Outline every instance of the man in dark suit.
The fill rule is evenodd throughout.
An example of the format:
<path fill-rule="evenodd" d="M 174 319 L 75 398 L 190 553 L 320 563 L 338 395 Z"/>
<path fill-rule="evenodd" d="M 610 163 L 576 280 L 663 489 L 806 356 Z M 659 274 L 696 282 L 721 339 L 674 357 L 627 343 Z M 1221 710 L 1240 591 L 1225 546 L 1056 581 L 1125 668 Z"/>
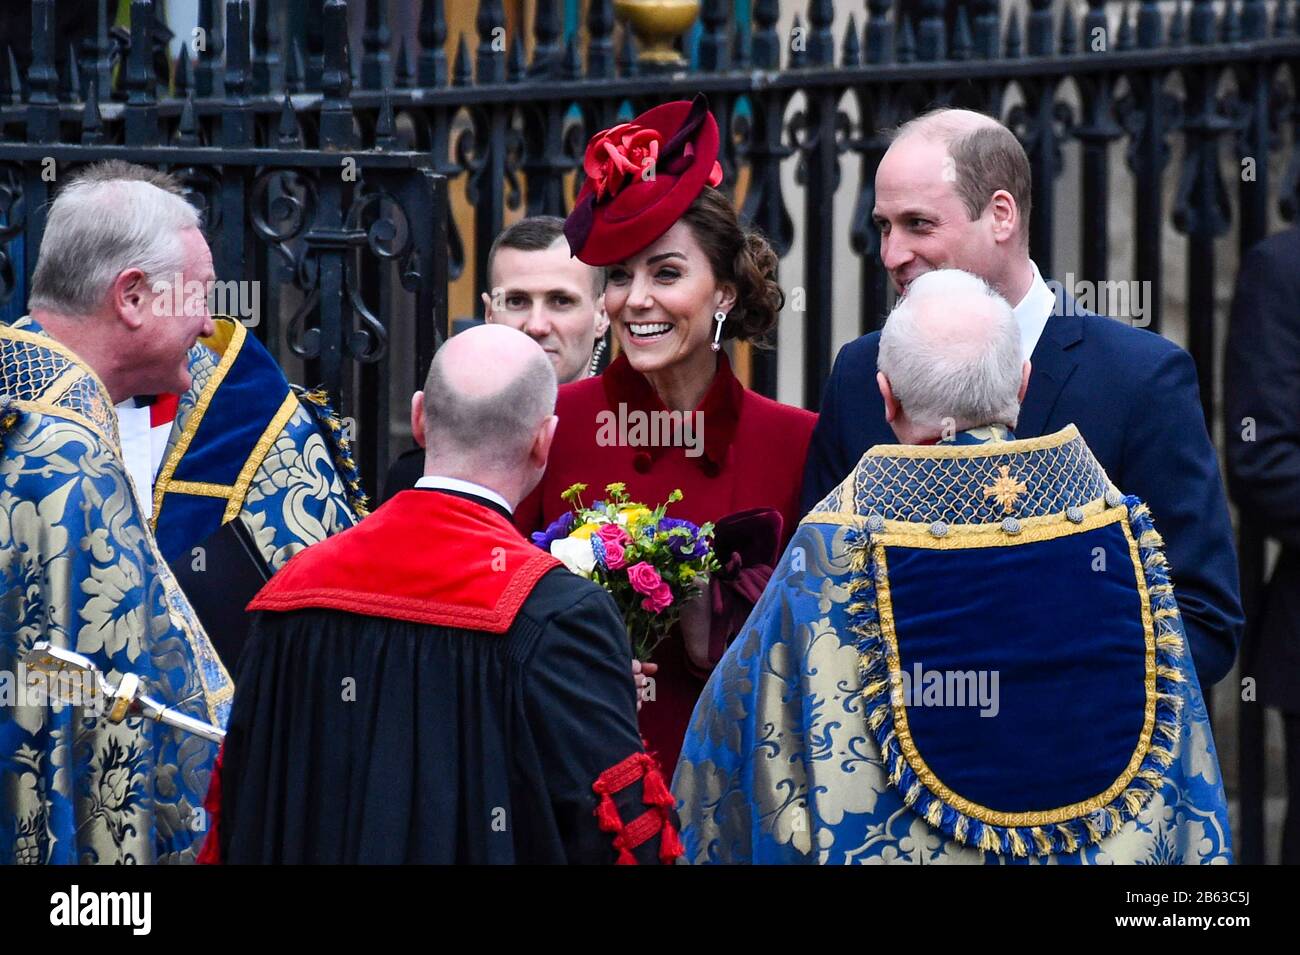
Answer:
<path fill-rule="evenodd" d="M 874 219 L 881 232 L 881 259 L 900 295 L 921 273 L 952 267 L 978 274 L 1014 306 L 1024 354 L 1033 367 L 1016 434 L 1022 438 L 1044 435 L 1074 422 L 1116 486 L 1147 501 L 1165 542 L 1198 675 L 1206 687 L 1223 678 L 1232 666 L 1243 625 L 1235 553 L 1222 481 L 1200 404 L 1195 367 L 1188 353 L 1156 334 L 1086 312 L 1069 295 L 1045 282 L 1029 256 L 1030 168 L 1023 147 L 1005 127 L 985 115 L 963 110 L 936 110 L 901 126 L 877 171 Z M 837 485 L 871 446 L 894 441 L 875 382 L 879 333 L 873 332 L 846 345 L 839 353 L 826 387 L 805 471 L 802 505 L 807 512 Z"/>
<path fill-rule="evenodd" d="M 1285 864 L 1300 864 L 1300 305 L 1300 228 L 1290 228 L 1257 244 L 1243 259 L 1233 304 L 1226 351 L 1225 408 L 1226 455 L 1230 490 L 1243 515 L 1253 516 L 1268 535 L 1281 543 L 1281 552 L 1266 589 L 1259 626 L 1259 650 L 1250 674 L 1258 678 L 1258 700 L 1281 709 L 1285 725 L 1288 802 L 1281 861 Z"/>

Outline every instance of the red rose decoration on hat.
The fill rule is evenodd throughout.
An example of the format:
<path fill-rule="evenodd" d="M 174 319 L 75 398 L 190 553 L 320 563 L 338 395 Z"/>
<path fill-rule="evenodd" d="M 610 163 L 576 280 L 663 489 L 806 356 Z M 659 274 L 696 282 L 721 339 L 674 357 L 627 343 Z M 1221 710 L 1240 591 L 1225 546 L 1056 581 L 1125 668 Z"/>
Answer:
<path fill-rule="evenodd" d="M 587 147 L 583 164 L 585 173 L 592 181 L 597 201 L 616 194 L 626 182 L 629 175 L 642 175 L 645 169 L 657 161 L 663 138 L 659 131 L 644 128 L 633 123 L 625 123 L 604 131 L 592 137 Z"/>
<path fill-rule="evenodd" d="M 676 222 L 705 187 L 720 185 L 724 176 L 718 160 L 719 130 L 702 93 L 692 100 L 667 103 L 647 111 L 628 123 L 619 124 L 590 138 L 583 159 L 585 180 L 564 228 L 572 253 L 588 264 L 601 267 L 622 260 L 653 243 Z"/>

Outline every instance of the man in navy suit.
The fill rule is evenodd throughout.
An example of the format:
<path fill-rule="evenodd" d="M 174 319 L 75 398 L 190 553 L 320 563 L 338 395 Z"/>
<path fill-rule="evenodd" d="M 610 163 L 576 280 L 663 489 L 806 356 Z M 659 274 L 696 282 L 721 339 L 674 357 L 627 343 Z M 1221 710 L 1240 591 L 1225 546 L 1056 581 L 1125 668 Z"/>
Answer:
<path fill-rule="evenodd" d="M 1200 403 L 1195 367 L 1188 353 L 1155 333 L 1085 311 L 1068 295 L 1046 283 L 1029 256 L 1030 168 L 1023 147 L 1005 127 L 985 115 L 963 110 L 936 110 L 901 126 L 878 169 L 873 217 L 881 233 L 881 259 L 900 295 L 917 276 L 936 269 L 957 268 L 979 275 L 1013 305 L 1025 355 L 1033 368 L 1016 433 L 1021 438 L 1044 435 L 1074 422 L 1114 483 L 1147 502 L 1165 543 L 1198 676 L 1206 687 L 1223 678 L 1232 666 L 1243 626 L 1235 551 L 1222 481 Z M 847 344 L 839 353 L 826 387 L 804 475 L 803 506 L 807 512 L 839 483 L 869 447 L 894 441 L 876 382 L 878 331 Z"/>

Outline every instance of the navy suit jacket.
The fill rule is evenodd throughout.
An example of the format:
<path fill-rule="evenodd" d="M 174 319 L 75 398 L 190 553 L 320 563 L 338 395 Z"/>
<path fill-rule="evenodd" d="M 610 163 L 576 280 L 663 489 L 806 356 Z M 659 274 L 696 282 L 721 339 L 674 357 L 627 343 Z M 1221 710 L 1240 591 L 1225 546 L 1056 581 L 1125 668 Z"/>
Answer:
<path fill-rule="evenodd" d="M 1225 437 L 1229 486 L 1241 512 L 1256 519 L 1265 533 L 1279 542 L 1282 549 L 1269 581 L 1260 610 L 1259 647 L 1251 669 L 1258 678 L 1259 700 L 1291 714 L 1300 713 L 1300 308 L 1300 228 L 1291 227 L 1259 243 L 1243 258 L 1232 308 L 1225 358 Z M 1253 422 L 1255 434 L 1245 430 Z"/>
<path fill-rule="evenodd" d="M 1201 407 L 1195 365 L 1184 350 L 1155 333 L 1083 311 L 1058 289 L 1057 306 L 1031 355 L 1032 373 L 1015 434 L 1022 439 L 1048 434 L 1074 423 L 1116 487 L 1145 501 L 1163 538 L 1198 676 L 1205 687 L 1223 678 L 1231 668 L 1243 629 L 1236 555 L 1222 480 Z M 848 344 L 839 352 L 825 390 L 805 469 L 802 502 L 805 514 L 842 480 L 871 446 L 898 442 L 886 420 L 876 380 L 879 332 L 873 332 Z"/>

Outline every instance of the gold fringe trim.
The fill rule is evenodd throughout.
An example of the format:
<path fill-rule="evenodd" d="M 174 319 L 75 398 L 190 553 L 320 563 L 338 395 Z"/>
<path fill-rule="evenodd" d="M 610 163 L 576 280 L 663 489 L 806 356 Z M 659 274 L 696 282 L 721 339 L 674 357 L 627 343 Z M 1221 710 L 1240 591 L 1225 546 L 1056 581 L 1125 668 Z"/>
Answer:
<path fill-rule="evenodd" d="M 1041 827 L 1034 827 L 1030 830 L 1031 836 L 1040 855 L 1049 855 L 1051 851 L 1051 842 L 1047 835 Z"/>

